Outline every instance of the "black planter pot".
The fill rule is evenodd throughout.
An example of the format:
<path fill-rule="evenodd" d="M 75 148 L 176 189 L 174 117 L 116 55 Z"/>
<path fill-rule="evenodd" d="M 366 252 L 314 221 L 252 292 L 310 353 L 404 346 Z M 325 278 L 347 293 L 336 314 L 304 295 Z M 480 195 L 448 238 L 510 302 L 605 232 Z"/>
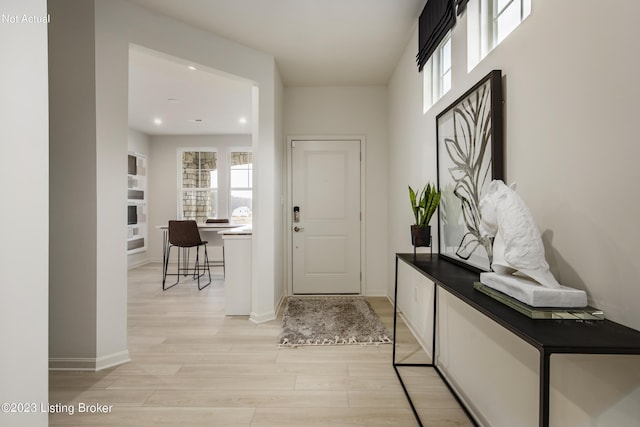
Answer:
<path fill-rule="evenodd" d="M 431 226 L 426 226 L 422 227 L 415 225 L 411 225 L 411 231 L 412 245 L 415 247 L 427 247 L 431 246 Z"/>

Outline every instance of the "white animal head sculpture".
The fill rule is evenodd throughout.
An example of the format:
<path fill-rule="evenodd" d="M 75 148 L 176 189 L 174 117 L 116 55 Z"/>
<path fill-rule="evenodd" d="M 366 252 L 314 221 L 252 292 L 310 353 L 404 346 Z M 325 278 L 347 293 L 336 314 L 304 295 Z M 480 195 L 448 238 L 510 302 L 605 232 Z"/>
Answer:
<path fill-rule="evenodd" d="M 515 184 L 509 187 L 499 180 L 495 180 L 490 183 L 479 204 L 481 217 L 480 232 L 485 237 L 494 237 L 492 270 L 497 273 L 506 275 L 518 272 L 527 276 L 546 287 L 559 289 L 560 285 L 549 270 L 549 266 L 545 259 L 545 254 L 541 236 L 530 211 L 520 196 L 514 191 Z"/>

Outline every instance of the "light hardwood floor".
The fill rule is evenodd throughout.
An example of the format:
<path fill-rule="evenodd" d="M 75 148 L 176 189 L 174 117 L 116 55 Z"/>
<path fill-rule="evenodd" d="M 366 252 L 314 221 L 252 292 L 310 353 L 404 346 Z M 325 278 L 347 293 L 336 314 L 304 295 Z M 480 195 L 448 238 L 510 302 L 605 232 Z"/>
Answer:
<path fill-rule="evenodd" d="M 225 317 L 224 312 L 224 282 L 218 279 L 203 291 L 198 291 L 194 282 L 187 281 L 166 292 L 161 291 L 161 264 L 150 264 L 129 271 L 128 300 L 128 341 L 132 362 L 99 372 L 50 372 L 49 402 L 76 406 L 80 403 L 113 405 L 109 414 L 49 414 L 49 425 L 82 426 L 98 425 L 125 426 L 223 426 L 227 427 L 320 426 L 344 427 L 361 426 L 417 426 L 416 422 L 392 367 L 392 346 L 327 346 L 277 349 L 276 341 L 280 328 L 280 319 L 257 326 L 245 317 Z M 414 369 L 410 382 L 425 426 L 446 427 L 472 425 L 432 369 Z M 393 325 L 393 307 L 386 298 L 369 298 L 370 302 L 391 332 Z"/>

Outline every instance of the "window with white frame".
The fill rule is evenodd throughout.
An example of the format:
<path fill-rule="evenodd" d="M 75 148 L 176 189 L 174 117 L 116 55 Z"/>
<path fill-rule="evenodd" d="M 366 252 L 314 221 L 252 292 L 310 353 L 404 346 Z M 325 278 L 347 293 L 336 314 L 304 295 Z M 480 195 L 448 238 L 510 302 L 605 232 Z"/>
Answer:
<path fill-rule="evenodd" d="M 472 0 L 467 7 L 468 39 L 468 70 L 473 69 L 488 53 L 502 42 L 531 12 L 531 0 Z"/>
<path fill-rule="evenodd" d="M 441 98 L 450 90 L 452 78 L 451 49 L 451 33 L 449 32 L 442 41 L 429 60 L 428 60 L 423 69 L 423 112 L 425 113 Z"/>
<path fill-rule="evenodd" d="M 178 219 L 193 219 L 200 223 L 209 218 L 229 219 L 233 223 L 252 223 L 253 169 L 252 154 L 249 148 L 230 149 L 222 146 L 214 149 L 196 148 L 197 149 L 184 148 L 178 149 L 178 163 L 179 167 L 178 182 Z"/>
<path fill-rule="evenodd" d="M 252 193 L 253 172 L 252 153 L 247 151 L 232 151 L 230 155 L 229 180 L 229 206 L 231 222 L 238 223 L 251 223 L 252 219 Z"/>
<path fill-rule="evenodd" d="M 179 156 L 181 168 L 178 189 L 179 202 L 178 213 L 181 219 L 191 219 L 202 223 L 208 218 L 216 218 L 218 213 L 218 170 L 217 153 L 212 150 L 207 150 L 190 151 L 185 150 L 179 152 Z"/>
<path fill-rule="evenodd" d="M 493 45 L 496 46 L 520 24 L 524 19 L 524 14 L 530 12 L 530 2 L 523 0 L 493 0 L 490 23 L 491 25 L 491 36 L 493 40 Z M 528 9 L 526 8 L 525 3 L 528 3 Z"/>

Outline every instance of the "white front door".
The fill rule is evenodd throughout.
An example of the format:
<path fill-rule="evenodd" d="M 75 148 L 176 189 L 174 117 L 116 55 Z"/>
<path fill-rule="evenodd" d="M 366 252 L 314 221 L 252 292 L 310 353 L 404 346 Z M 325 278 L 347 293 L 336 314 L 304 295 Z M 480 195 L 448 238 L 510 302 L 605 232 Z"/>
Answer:
<path fill-rule="evenodd" d="M 360 140 L 341 140 L 337 141 L 292 141 L 292 266 L 293 294 L 357 294 L 361 292 L 360 281 Z"/>

